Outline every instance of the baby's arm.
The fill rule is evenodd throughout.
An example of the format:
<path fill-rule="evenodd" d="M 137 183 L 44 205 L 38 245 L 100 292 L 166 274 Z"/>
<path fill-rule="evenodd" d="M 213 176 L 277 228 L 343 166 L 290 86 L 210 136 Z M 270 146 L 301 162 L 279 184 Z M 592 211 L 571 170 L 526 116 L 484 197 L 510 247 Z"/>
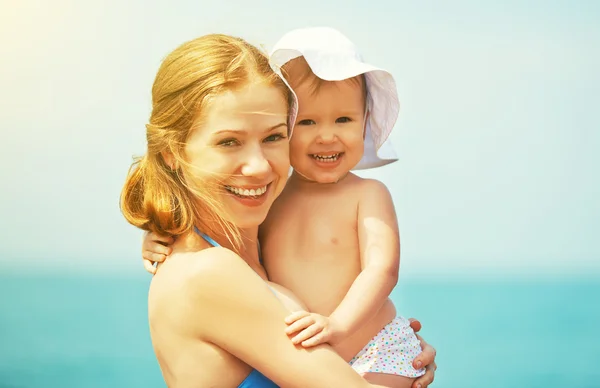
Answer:
<path fill-rule="evenodd" d="M 346 334 L 351 334 L 366 323 L 382 306 L 397 283 L 399 274 L 400 252 L 400 246 L 398 224 L 393 202 L 390 193 L 384 184 L 375 180 L 365 180 L 360 183 L 365 186 L 360 190 L 361 194 L 358 210 L 358 231 L 361 265 L 362 270 L 353 283 L 348 292 L 340 304 L 330 316 L 330 320 L 341 326 Z"/>
<path fill-rule="evenodd" d="M 357 225 L 361 265 L 361 272 L 354 281 L 343 300 L 329 317 L 304 311 L 293 312 L 286 319 L 287 326 L 286 333 L 292 336 L 292 341 L 305 347 L 311 347 L 326 342 L 334 344 L 350 335 L 365 324 L 382 306 L 398 281 L 400 247 L 397 221 L 394 207 L 390 193 L 381 182 L 374 180 L 363 180 L 358 191 L 362 194 L 359 200 Z"/>

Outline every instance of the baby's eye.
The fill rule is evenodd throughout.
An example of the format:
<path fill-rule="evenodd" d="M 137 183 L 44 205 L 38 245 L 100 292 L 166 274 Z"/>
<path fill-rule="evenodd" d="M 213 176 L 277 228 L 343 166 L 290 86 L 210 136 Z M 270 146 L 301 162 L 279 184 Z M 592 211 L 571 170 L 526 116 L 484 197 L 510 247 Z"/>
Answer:
<path fill-rule="evenodd" d="M 348 117 L 341 117 L 337 119 L 336 118 L 336 123 L 347 123 L 352 121 L 352 119 Z"/>
<path fill-rule="evenodd" d="M 218 145 L 220 146 L 227 147 L 231 147 L 236 145 L 240 143 L 235 139 L 231 138 L 232 139 L 225 139 L 219 142 Z"/>
<path fill-rule="evenodd" d="M 267 137 L 264 141 L 267 142 L 273 142 L 284 139 L 287 137 L 282 133 L 276 133 L 278 134 L 273 134 Z"/>
<path fill-rule="evenodd" d="M 307 119 L 299 121 L 297 125 L 314 125 L 317 123 L 313 120 L 310 119 Z"/>

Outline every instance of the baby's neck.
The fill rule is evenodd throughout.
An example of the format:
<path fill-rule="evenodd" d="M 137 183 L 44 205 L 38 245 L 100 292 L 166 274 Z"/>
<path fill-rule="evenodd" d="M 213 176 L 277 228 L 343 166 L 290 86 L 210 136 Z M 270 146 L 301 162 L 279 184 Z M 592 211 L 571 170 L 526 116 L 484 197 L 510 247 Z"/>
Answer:
<path fill-rule="evenodd" d="M 335 182 L 327 182 L 325 183 L 312 180 L 306 177 L 295 170 L 293 170 L 292 174 L 288 180 L 288 186 L 290 184 L 299 189 L 307 189 L 311 190 L 322 189 L 337 185 L 346 179 L 351 172 L 348 172 Z"/>

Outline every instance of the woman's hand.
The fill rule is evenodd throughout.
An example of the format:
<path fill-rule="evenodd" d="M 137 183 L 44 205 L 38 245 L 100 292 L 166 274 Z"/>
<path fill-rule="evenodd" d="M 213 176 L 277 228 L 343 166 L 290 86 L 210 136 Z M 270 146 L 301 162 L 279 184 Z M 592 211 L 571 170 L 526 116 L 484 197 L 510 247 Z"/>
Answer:
<path fill-rule="evenodd" d="M 418 378 L 413 382 L 412 388 L 426 388 L 434 381 L 434 377 L 437 366 L 435 362 L 436 350 L 423 339 L 420 335 L 415 334 L 421 343 L 422 353 L 413 360 L 413 368 L 418 369 L 425 367 L 426 371 L 425 375 Z M 420 322 L 413 318 L 409 318 L 410 324 L 416 334 L 419 331 L 422 326 Z"/>

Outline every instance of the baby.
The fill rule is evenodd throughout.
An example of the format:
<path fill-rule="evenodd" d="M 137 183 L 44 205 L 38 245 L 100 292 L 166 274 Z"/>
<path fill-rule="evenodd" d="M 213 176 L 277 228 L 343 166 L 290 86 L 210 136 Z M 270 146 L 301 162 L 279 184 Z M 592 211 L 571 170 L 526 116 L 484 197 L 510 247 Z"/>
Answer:
<path fill-rule="evenodd" d="M 397 119 L 399 108 L 395 82 L 390 73 L 362 62 L 353 44 L 339 32 L 330 28 L 306 28 L 289 32 L 276 44 L 270 58 L 272 67 L 289 85 L 297 97 L 298 109 L 293 135 L 290 140 L 290 160 L 293 170 L 284 190 L 275 202 L 259 232 L 263 263 L 271 281 L 289 289 L 305 303 L 308 311 L 295 311 L 286 320 L 288 333 L 294 343 L 308 348 L 327 342 L 361 374 L 370 381 L 390 387 L 410 387 L 414 378 L 425 374 L 425 369 L 413 369 L 412 362 L 421 351 L 420 344 L 407 319 L 396 316 L 396 311 L 389 297 L 398 280 L 400 248 L 398 227 L 393 203 L 389 191 L 381 182 L 356 176 L 351 170 L 378 167 L 395 161 L 393 153 L 385 148 L 387 139 Z M 144 246 L 156 251 L 151 242 L 161 240 L 160 236 L 148 234 Z M 153 258 L 150 253 L 143 256 L 148 259 Z"/>

